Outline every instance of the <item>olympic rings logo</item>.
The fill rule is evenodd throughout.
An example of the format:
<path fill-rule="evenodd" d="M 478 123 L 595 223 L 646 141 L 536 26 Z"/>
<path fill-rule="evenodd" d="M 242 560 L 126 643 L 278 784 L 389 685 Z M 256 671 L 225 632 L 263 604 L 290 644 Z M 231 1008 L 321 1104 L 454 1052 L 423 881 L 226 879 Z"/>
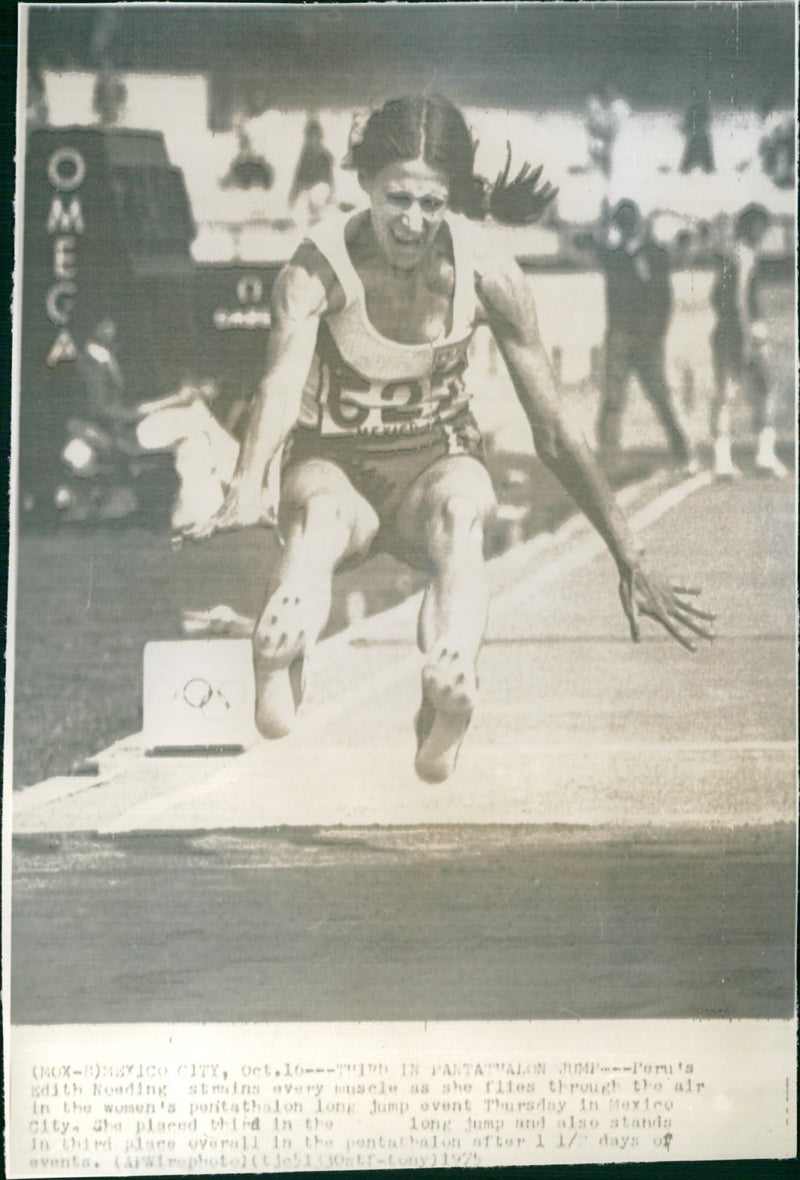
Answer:
<path fill-rule="evenodd" d="M 224 718 L 244 695 L 243 686 L 234 682 L 224 682 L 215 687 L 209 680 L 201 676 L 194 676 L 185 682 L 180 693 L 182 700 L 188 707 L 201 713 L 206 719 L 215 721 Z"/>

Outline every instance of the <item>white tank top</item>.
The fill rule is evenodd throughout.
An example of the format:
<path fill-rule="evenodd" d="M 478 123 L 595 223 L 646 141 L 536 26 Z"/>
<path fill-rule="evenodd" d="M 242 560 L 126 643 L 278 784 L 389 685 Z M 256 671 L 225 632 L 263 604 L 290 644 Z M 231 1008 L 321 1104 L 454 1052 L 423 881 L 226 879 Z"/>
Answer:
<path fill-rule="evenodd" d="M 383 437 L 412 434 L 451 419 L 465 407 L 470 399 L 464 383 L 468 348 L 474 330 L 476 307 L 470 226 L 460 217 L 448 215 L 446 223 L 450 231 L 453 248 L 455 277 L 451 331 L 437 340 L 418 344 L 399 343 L 382 336 L 368 320 L 363 284 L 348 254 L 345 238 L 346 218 L 333 218 L 307 236 L 331 266 L 345 295 L 345 307 L 321 321 L 313 362 L 303 392 L 299 422 L 327 436 Z"/>

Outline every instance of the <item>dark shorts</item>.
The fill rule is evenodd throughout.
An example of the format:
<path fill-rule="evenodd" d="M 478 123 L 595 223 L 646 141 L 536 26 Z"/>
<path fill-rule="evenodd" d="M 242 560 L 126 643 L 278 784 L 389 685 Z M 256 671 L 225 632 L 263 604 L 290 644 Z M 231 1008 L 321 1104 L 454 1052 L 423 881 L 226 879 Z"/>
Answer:
<path fill-rule="evenodd" d="M 282 483 L 289 472 L 309 460 L 324 460 L 337 466 L 347 477 L 354 488 L 374 509 L 380 520 L 380 531 L 373 548 L 382 549 L 381 540 L 391 533 L 394 520 L 415 481 L 436 462 L 448 456 L 466 455 L 484 462 L 484 447 L 479 428 L 471 412 L 465 409 L 451 420 L 412 435 L 381 438 L 322 436 L 315 429 L 302 426 L 295 427 L 286 444 L 282 468 Z"/>
<path fill-rule="evenodd" d="M 738 379 L 741 375 L 743 368 L 743 334 L 737 322 L 717 324 L 711 336 L 711 346 L 715 372 L 719 380 L 729 376 Z"/>

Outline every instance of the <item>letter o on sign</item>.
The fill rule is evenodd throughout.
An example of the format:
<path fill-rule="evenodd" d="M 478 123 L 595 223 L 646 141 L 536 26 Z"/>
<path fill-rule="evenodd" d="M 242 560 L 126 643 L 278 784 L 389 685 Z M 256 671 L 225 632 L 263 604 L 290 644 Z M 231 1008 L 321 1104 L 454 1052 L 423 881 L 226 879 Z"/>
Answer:
<path fill-rule="evenodd" d="M 62 147 L 55 151 L 48 162 L 47 175 L 52 186 L 62 192 L 68 192 L 79 188 L 85 178 L 86 172 L 86 165 L 83 157 L 76 149 L 69 147 Z"/>
<path fill-rule="evenodd" d="M 263 285 L 260 278 L 255 275 L 248 275 L 240 278 L 237 284 L 237 297 L 240 304 L 244 305 L 248 303 L 260 303 L 263 293 Z"/>

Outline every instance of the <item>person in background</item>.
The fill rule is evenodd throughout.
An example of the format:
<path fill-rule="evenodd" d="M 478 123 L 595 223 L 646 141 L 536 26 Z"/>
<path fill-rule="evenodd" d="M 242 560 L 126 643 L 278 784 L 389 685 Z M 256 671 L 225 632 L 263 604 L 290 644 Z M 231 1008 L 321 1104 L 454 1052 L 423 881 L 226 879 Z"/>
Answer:
<path fill-rule="evenodd" d="M 289 205 L 294 206 L 299 203 L 304 220 L 311 224 L 319 220 L 332 200 L 334 188 L 333 157 L 324 145 L 322 128 L 317 119 L 312 118 L 307 121 L 304 132 L 304 142 L 296 168 L 289 196 Z"/>
<path fill-rule="evenodd" d="M 764 104 L 761 119 L 762 129 L 758 147 L 762 170 L 779 189 L 792 189 L 796 181 L 796 136 L 793 111 L 778 109 L 772 99 Z"/>
<path fill-rule="evenodd" d="M 112 127 L 124 122 L 128 93 L 124 79 L 114 65 L 115 48 L 119 43 L 122 16 L 120 10 L 111 5 L 98 6 L 89 15 L 89 54 L 96 71 L 92 97 L 92 109 L 102 127 Z"/>
<path fill-rule="evenodd" d="M 730 248 L 716 257 L 716 276 L 710 299 L 717 318 L 711 337 L 715 392 L 711 413 L 714 475 L 720 479 L 733 479 L 739 474 L 731 456 L 731 406 L 737 390 L 743 386 L 752 405 L 753 427 L 757 442 L 754 468 L 761 474 L 782 479 L 789 473 L 775 453 L 776 433 L 774 422 L 775 400 L 774 380 L 769 359 L 769 334 L 764 318 L 761 295 L 761 263 L 764 239 L 771 220 L 768 210 L 758 204 L 748 204 L 735 217 Z"/>
<path fill-rule="evenodd" d="M 715 171 L 710 126 L 710 112 L 707 100 L 698 97 L 689 107 L 682 122 L 682 130 L 685 140 L 685 146 L 679 169 L 681 173 L 687 174 L 698 168 L 707 174 Z"/>
<path fill-rule="evenodd" d="M 138 499 L 133 487 L 136 457 L 140 451 L 135 437 L 136 407 L 127 404 L 123 377 L 116 354 L 117 328 L 113 319 L 103 318 L 93 329 L 78 357 L 77 370 L 79 385 L 73 410 L 66 422 L 67 440 L 59 456 L 69 483 L 56 488 L 55 502 L 64 519 L 117 519 L 131 514 L 138 506 Z"/>
<path fill-rule="evenodd" d="M 619 132 L 631 113 L 628 103 L 613 91 L 611 87 L 605 84 L 589 96 L 586 112 L 586 127 L 588 139 L 589 158 L 605 179 L 610 179 L 614 170 L 614 149 Z"/>
<path fill-rule="evenodd" d="M 101 425 L 115 437 L 125 438 L 128 433 L 128 426 L 136 420 L 136 411 L 126 403 L 123 377 L 116 354 L 117 340 L 117 326 L 111 318 L 103 318 L 89 336 L 78 360 L 78 370 L 82 378 L 85 400 L 84 407 L 86 415 L 93 423 Z"/>
<path fill-rule="evenodd" d="M 41 127 L 46 127 L 49 122 L 49 111 L 43 67 L 39 64 L 34 64 L 28 69 L 27 82 L 26 109 L 26 132 L 28 133 Z"/>
<path fill-rule="evenodd" d="M 218 389 L 214 382 L 188 375 L 181 388 L 174 393 L 158 399 L 140 404 L 136 436 L 139 447 L 148 452 L 162 451 L 171 453 L 178 482 L 178 491 L 171 509 L 171 522 L 173 533 L 178 534 L 206 520 L 220 507 L 238 458 L 239 446 L 232 433 L 217 418 L 211 408 L 218 396 Z"/>
<path fill-rule="evenodd" d="M 597 426 L 597 438 L 601 456 L 611 460 L 619 453 L 622 422 L 630 377 L 637 377 L 666 434 L 674 463 L 680 468 L 690 469 L 692 464 L 690 445 L 678 418 L 665 372 L 665 342 L 672 311 L 672 296 L 668 253 L 651 238 L 648 225 L 633 200 L 621 200 L 612 211 L 603 238 L 595 247 L 605 278 L 606 301 L 605 380 Z"/>
<path fill-rule="evenodd" d="M 241 117 L 235 121 L 235 130 L 237 138 L 237 153 L 224 177 L 220 182 L 220 187 L 247 190 L 259 188 L 269 192 L 274 182 L 274 170 L 264 157 L 255 151 Z"/>
<path fill-rule="evenodd" d="M 120 75 L 108 62 L 104 62 L 97 73 L 94 85 L 92 99 L 92 109 L 102 127 L 115 127 L 122 122 L 125 114 L 128 95 L 125 83 Z"/>

